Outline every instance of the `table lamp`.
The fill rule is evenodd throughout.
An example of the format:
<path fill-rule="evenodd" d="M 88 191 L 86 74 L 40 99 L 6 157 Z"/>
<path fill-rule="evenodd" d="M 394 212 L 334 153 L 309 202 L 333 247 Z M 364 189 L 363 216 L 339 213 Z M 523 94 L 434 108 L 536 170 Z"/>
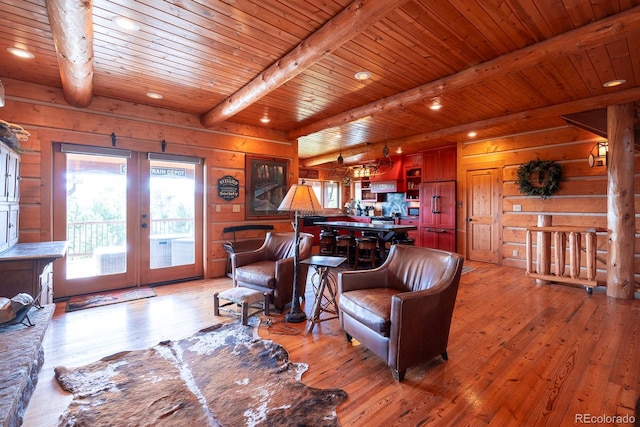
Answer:
<path fill-rule="evenodd" d="M 295 184 L 291 186 L 278 208 L 278 211 L 294 211 L 294 221 L 293 225 L 294 231 L 294 243 L 295 247 L 294 256 L 293 293 L 290 311 L 285 316 L 286 321 L 294 323 L 302 322 L 306 320 L 306 315 L 301 308 L 299 299 L 297 282 L 300 262 L 299 257 L 300 236 L 299 229 L 299 212 L 311 213 L 321 211 L 321 206 L 311 186 L 303 184 Z"/>

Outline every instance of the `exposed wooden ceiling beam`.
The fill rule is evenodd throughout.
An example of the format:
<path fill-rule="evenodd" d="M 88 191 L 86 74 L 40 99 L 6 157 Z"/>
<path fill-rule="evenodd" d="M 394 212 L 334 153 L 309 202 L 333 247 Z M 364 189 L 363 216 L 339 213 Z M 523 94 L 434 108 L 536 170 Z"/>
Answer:
<path fill-rule="evenodd" d="M 564 114 L 594 109 L 604 108 L 608 106 L 630 102 L 637 102 L 640 98 L 640 87 L 624 91 L 620 91 L 610 94 L 577 100 L 542 108 L 501 116 L 448 128 L 440 129 L 420 135 L 377 143 L 348 148 L 301 160 L 299 164 L 303 167 L 310 167 L 328 163 L 335 161 L 339 153 L 346 159 L 361 154 L 365 151 L 370 152 L 381 152 L 383 146 L 387 144 L 389 149 L 393 152 L 400 146 L 405 152 L 415 152 L 425 148 L 425 141 L 436 140 L 458 134 L 465 134 L 472 130 L 476 131 L 505 125 L 515 121 L 519 121 L 531 119 L 550 118 L 558 117 Z"/>
<path fill-rule="evenodd" d="M 87 107 L 91 103 L 93 95 L 93 77 L 94 73 L 93 60 L 93 47 L 92 2 L 80 0 L 46 0 L 46 6 L 59 66 L 63 92 L 66 102 L 75 107 Z"/>
<path fill-rule="evenodd" d="M 394 110 L 408 105 L 427 101 L 448 91 L 460 89 L 484 81 L 509 74 L 542 62 L 552 55 L 567 55 L 573 52 L 581 51 L 626 35 L 640 29 L 640 6 L 595 22 L 538 43 L 501 56 L 497 58 L 467 69 L 458 73 L 420 86 L 316 122 L 287 133 L 287 138 L 291 140 L 327 129 L 340 126 L 365 117 Z"/>
<path fill-rule="evenodd" d="M 210 127 L 231 117 L 307 69 L 380 19 L 386 14 L 403 4 L 408 0 L 356 0 L 341 12 L 308 37 L 292 50 L 261 73 L 246 85 L 217 106 L 202 115 L 201 122 L 203 126 Z"/>

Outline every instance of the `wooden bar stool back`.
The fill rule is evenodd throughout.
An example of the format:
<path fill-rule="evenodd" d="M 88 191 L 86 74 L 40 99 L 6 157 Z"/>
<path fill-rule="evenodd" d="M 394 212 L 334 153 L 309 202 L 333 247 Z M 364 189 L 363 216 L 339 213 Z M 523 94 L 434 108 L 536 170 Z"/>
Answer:
<path fill-rule="evenodd" d="M 355 263 L 354 268 L 358 269 L 360 262 L 369 263 L 371 268 L 375 268 L 376 264 L 377 239 L 372 237 L 366 237 L 356 237 L 356 244 Z"/>
<path fill-rule="evenodd" d="M 347 259 L 347 264 L 351 264 L 351 248 L 355 246 L 354 240 L 352 236 L 347 234 L 341 235 L 336 235 L 336 255 L 345 256 Z"/>
<path fill-rule="evenodd" d="M 335 238 L 336 236 L 334 232 L 324 230 L 320 233 L 319 252 L 322 255 L 333 255 L 335 252 L 336 242 Z"/>

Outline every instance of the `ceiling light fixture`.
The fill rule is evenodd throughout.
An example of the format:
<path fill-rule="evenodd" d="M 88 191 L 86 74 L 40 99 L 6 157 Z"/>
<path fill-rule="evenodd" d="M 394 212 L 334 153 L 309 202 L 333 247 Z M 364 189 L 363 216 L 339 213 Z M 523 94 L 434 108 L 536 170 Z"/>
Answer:
<path fill-rule="evenodd" d="M 472 138 L 478 135 L 477 134 L 475 131 L 472 131 L 467 134 L 467 135 Z"/>
<path fill-rule="evenodd" d="M 270 122 L 270 118 L 265 116 L 260 119 L 260 121 L 265 124 L 266 124 Z"/>
<path fill-rule="evenodd" d="M 18 57 L 27 59 L 31 59 L 36 58 L 34 54 L 24 49 L 13 47 L 8 47 L 6 50 L 12 54 Z"/>
<path fill-rule="evenodd" d="M 615 79 L 617 80 L 612 80 L 607 82 L 603 84 L 603 87 L 607 88 L 614 87 L 624 84 L 627 81 L 624 79 Z"/>
<path fill-rule="evenodd" d="M 354 74 L 355 79 L 359 80 L 360 81 L 366 80 L 370 78 L 371 78 L 371 72 L 364 70 L 363 71 L 359 71 Z"/>
<path fill-rule="evenodd" d="M 120 28 L 129 31 L 138 31 L 140 28 L 138 24 L 132 20 L 128 18 L 121 16 L 116 16 L 111 20 Z"/>
<path fill-rule="evenodd" d="M 442 106 L 439 98 L 433 98 L 431 101 L 431 105 L 428 107 L 432 110 L 436 111 L 442 108 Z"/>
<path fill-rule="evenodd" d="M 149 92 L 145 95 L 148 97 L 155 100 L 159 100 L 163 99 L 163 96 L 161 94 L 153 92 Z"/>

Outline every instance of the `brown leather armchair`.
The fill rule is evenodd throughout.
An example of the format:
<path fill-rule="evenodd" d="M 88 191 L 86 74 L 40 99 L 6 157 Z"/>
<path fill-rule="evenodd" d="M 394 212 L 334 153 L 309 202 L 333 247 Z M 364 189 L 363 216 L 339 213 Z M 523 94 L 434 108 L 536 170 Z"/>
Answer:
<path fill-rule="evenodd" d="M 261 247 L 253 251 L 231 254 L 232 269 L 234 286 L 239 286 L 253 289 L 270 294 L 271 302 L 278 311 L 282 312 L 287 303 L 291 303 L 293 292 L 293 283 L 295 238 L 293 232 L 275 233 L 271 232 L 266 235 L 265 241 Z M 300 261 L 311 256 L 313 241 L 313 235 L 306 233 L 300 233 Z M 308 269 L 308 265 L 300 264 L 298 278 L 298 295 L 303 298 L 305 291 Z"/>
<path fill-rule="evenodd" d="M 349 342 L 353 337 L 388 364 L 397 380 L 402 381 L 408 368 L 439 355 L 446 361 L 449 331 L 464 258 L 457 253 L 399 244 L 392 246 L 386 261 L 379 267 L 371 270 L 342 272 L 338 274 L 338 284 L 340 324 Z"/>

